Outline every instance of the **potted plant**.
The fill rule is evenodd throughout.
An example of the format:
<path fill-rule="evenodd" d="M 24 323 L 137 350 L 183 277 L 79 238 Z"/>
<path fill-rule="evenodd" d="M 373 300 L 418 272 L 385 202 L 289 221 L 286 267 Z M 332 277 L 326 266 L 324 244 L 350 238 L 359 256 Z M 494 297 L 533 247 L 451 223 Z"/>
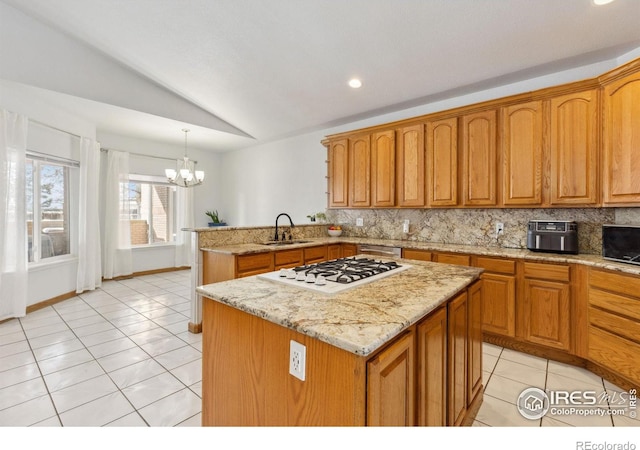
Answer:
<path fill-rule="evenodd" d="M 214 211 L 207 211 L 205 214 L 212 220 L 207 224 L 211 227 L 216 226 L 225 226 L 226 224 L 225 222 L 220 220 L 217 210 L 212 210 Z"/>

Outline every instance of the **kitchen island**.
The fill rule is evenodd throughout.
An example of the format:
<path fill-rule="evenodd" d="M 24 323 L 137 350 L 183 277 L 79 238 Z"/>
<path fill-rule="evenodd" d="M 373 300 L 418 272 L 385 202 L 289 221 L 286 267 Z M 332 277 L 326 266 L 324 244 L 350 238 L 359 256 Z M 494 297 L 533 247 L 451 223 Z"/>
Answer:
<path fill-rule="evenodd" d="M 398 263 L 411 265 L 410 269 L 334 295 L 329 295 L 265 280 L 254 276 L 197 287 L 197 292 L 205 297 L 203 305 L 203 425 L 236 426 L 322 425 L 333 426 L 368 425 L 460 425 L 474 415 L 481 400 L 481 293 L 479 277 L 483 269 L 399 259 Z M 305 352 L 303 380 L 289 374 L 291 340 L 303 344 Z"/>

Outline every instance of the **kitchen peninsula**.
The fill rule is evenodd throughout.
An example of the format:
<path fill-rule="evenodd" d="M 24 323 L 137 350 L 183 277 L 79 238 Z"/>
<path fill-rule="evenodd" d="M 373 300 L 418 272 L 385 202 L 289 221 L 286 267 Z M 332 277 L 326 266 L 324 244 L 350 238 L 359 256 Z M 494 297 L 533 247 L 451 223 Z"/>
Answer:
<path fill-rule="evenodd" d="M 461 425 L 474 416 L 481 401 L 482 369 L 481 288 L 479 279 L 482 269 L 421 261 L 396 259 L 399 264 L 411 265 L 410 269 L 333 295 L 329 295 L 279 283 L 254 276 L 201 286 L 196 291 L 203 296 L 203 425 L 285 426 L 414 425 Z M 306 354 L 303 381 L 289 373 L 291 341 L 303 344 Z"/>

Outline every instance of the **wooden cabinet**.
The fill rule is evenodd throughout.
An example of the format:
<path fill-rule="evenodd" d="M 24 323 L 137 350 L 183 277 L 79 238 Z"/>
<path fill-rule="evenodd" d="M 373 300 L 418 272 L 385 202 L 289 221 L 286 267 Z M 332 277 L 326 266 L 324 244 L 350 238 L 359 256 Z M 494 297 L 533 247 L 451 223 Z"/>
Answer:
<path fill-rule="evenodd" d="M 462 175 L 462 204 L 466 206 L 496 206 L 498 201 L 497 196 L 497 115 L 495 109 L 482 112 L 464 115 L 461 119 Z"/>
<path fill-rule="evenodd" d="M 596 89 L 551 98 L 550 106 L 550 205 L 594 205 L 599 201 L 597 180 L 598 154 L 598 91 Z"/>
<path fill-rule="evenodd" d="M 349 199 L 348 203 L 350 207 L 367 207 L 371 206 L 371 197 L 370 193 L 371 183 L 371 161 L 370 138 L 368 134 L 353 137 L 348 140 L 349 159 L 348 164 L 349 179 L 348 183 L 349 187 Z"/>
<path fill-rule="evenodd" d="M 397 205 L 401 207 L 420 207 L 425 206 L 425 170 L 424 124 L 419 124 L 401 128 L 396 131 L 397 141 L 396 161 L 397 173 Z"/>
<path fill-rule="evenodd" d="M 604 118 L 603 123 L 603 186 L 604 204 L 609 205 L 635 205 L 640 203 L 640 73 L 636 68 L 636 72 L 605 85 L 603 91 Z"/>
<path fill-rule="evenodd" d="M 327 247 L 327 260 L 331 260 L 341 258 L 342 256 L 342 245 L 340 244 L 329 244 Z"/>
<path fill-rule="evenodd" d="M 302 249 L 303 251 L 304 259 L 303 257 L 304 264 L 312 264 L 323 261 L 327 260 L 327 247 L 323 245 L 322 246 L 306 247 Z"/>
<path fill-rule="evenodd" d="M 343 245 L 342 243 L 342 257 L 348 257 L 355 256 L 357 253 L 357 245 L 355 244 L 348 244 L 344 243 Z"/>
<path fill-rule="evenodd" d="M 304 260 L 303 253 L 303 249 L 292 249 L 288 250 L 285 250 L 274 252 L 273 259 L 274 257 L 274 270 L 278 270 L 282 268 L 289 268 L 298 266 L 303 265 Z"/>
<path fill-rule="evenodd" d="M 329 144 L 328 157 L 328 171 L 329 207 L 345 207 L 349 206 L 348 201 L 348 197 L 349 187 L 348 183 L 349 175 L 349 164 L 348 139 L 340 139 Z"/>
<path fill-rule="evenodd" d="M 454 298 L 448 305 L 448 384 L 449 388 L 448 393 L 448 418 L 447 423 L 449 426 L 460 425 L 466 413 L 467 405 L 467 383 L 468 379 L 467 370 L 467 342 L 468 338 L 467 322 L 468 318 L 467 305 L 467 294 L 463 293 Z"/>
<path fill-rule="evenodd" d="M 417 426 L 445 426 L 447 421 L 447 307 L 441 307 L 418 325 L 416 333 L 417 341 L 417 389 L 418 393 L 417 402 Z"/>
<path fill-rule="evenodd" d="M 482 387 L 482 341 L 483 343 L 482 326 L 483 293 L 482 286 L 483 282 L 478 282 L 468 288 L 467 310 L 468 308 L 467 339 L 467 406 L 472 404 L 477 395 L 479 395 Z"/>
<path fill-rule="evenodd" d="M 470 265 L 470 256 L 464 254 L 442 253 L 433 253 L 433 261 L 441 263 L 468 266 Z"/>
<path fill-rule="evenodd" d="M 482 316 L 482 326 L 484 331 L 504 336 L 515 337 L 516 317 L 516 266 L 515 261 L 489 257 L 479 256 L 474 258 L 474 266 L 485 269 L 481 277 L 483 281 L 482 286 L 482 297 L 483 301 Z"/>
<path fill-rule="evenodd" d="M 432 261 L 432 252 L 423 250 L 405 248 L 402 252 L 402 257 L 406 259 L 411 259 L 425 261 Z"/>
<path fill-rule="evenodd" d="M 393 130 L 373 133 L 371 140 L 371 161 L 372 165 L 371 170 L 371 185 L 372 207 L 388 207 L 395 206 L 395 187 L 396 183 L 395 176 L 395 134 Z"/>
<path fill-rule="evenodd" d="M 415 422 L 415 350 L 414 331 L 410 330 L 374 358 L 367 363 L 367 426 L 413 426 Z"/>
<path fill-rule="evenodd" d="M 426 152 L 427 158 L 427 202 L 429 206 L 454 206 L 458 204 L 457 186 L 458 182 L 457 141 L 457 118 L 439 120 L 427 122 L 426 126 L 427 140 Z"/>
<path fill-rule="evenodd" d="M 609 272 L 591 267 L 589 275 L 588 344 L 588 357 L 599 364 L 610 369 L 626 378 L 630 385 L 636 386 L 640 385 L 640 367 L 637 362 L 640 354 L 640 278 L 629 275 Z"/>
<path fill-rule="evenodd" d="M 274 269 L 274 260 L 272 252 L 261 253 L 242 255 L 238 255 L 236 258 L 236 271 L 235 278 L 245 277 L 275 270 Z"/>
<path fill-rule="evenodd" d="M 571 319 L 570 270 L 569 265 L 549 264 L 524 262 L 524 269 L 519 316 L 520 322 L 519 326 L 522 339 L 529 342 L 567 351 L 571 349 L 571 336 L 570 331 L 572 327 Z"/>
<path fill-rule="evenodd" d="M 543 184 L 542 180 L 543 162 L 543 118 L 542 101 L 534 101 L 501 108 L 501 154 L 503 159 L 502 172 L 503 184 L 502 201 L 505 206 L 528 206 L 541 205 L 543 201 L 542 194 Z"/>

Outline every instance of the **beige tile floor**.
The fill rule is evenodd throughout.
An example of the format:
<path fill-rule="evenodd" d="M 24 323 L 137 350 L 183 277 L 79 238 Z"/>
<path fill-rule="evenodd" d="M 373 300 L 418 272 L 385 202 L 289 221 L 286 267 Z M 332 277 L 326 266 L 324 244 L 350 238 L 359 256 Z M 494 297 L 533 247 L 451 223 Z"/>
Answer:
<path fill-rule="evenodd" d="M 102 289 L 86 293 L 0 325 L 0 426 L 115 426 L 154 427 L 199 426 L 201 417 L 201 334 L 195 335 L 187 331 L 189 308 L 189 270 L 104 282 Z M 622 417 L 547 417 L 533 422 L 521 417 L 515 406 L 518 395 L 525 388 L 532 386 L 551 389 L 588 389 L 612 392 L 621 390 L 588 371 L 490 345 L 484 344 L 484 400 L 473 425 L 480 426 L 640 426 L 640 421 Z"/>

